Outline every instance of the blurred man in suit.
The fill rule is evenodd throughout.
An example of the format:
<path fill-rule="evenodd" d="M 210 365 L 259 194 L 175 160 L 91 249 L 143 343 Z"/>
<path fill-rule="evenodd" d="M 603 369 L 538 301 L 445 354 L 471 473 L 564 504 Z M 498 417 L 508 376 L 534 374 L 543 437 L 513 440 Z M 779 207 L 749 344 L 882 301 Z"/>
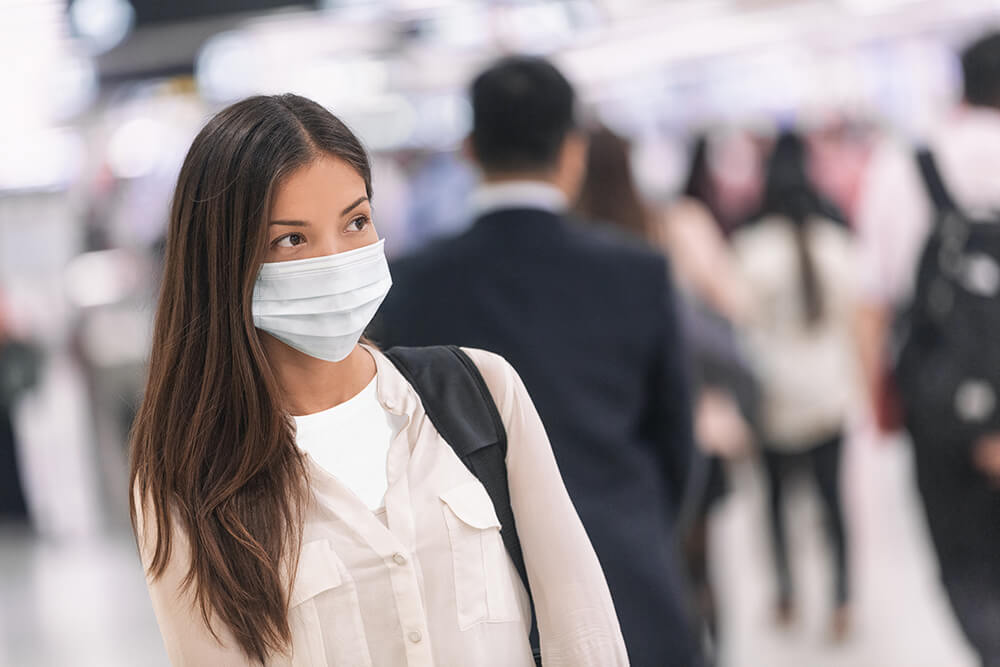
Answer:
<path fill-rule="evenodd" d="M 482 184 L 473 196 L 475 222 L 467 233 L 439 243 L 393 264 L 394 285 L 369 335 L 382 346 L 452 344 L 488 349 L 504 356 L 518 369 L 546 425 L 566 484 L 604 568 L 633 665 L 640 667 L 691 667 L 700 664 L 698 644 L 685 609 L 683 582 L 675 552 L 675 523 L 692 454 L 691 409 L 685 361 L 675 311 L 675 294 L 663 256 L 600 226 L 578 224 L 565 213 L 578 194 L 585 166 L 586 142 L 574 123 L 574 90 L 551 64 L 537 58 L 512 57 L 501 60 L 477 77 L 471 87 L 474 127 L 465 150 L 482 171 Z"/>

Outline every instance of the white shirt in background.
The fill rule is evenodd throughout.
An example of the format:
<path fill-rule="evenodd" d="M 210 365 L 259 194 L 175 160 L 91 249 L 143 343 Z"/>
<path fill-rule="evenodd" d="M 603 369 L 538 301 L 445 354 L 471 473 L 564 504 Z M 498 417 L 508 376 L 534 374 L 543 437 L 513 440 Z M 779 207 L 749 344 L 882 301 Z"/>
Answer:
<path fill-rule="evenodd" d="M 775 216 L 745 227 L 733 236 L 733 250 L 743 283 L 751 298 L 746 324 L 748 352 L 760 380 L 763 394 L 762 414 L 765 446 L 784 451 L 799 451 L 829 437 L 842 430 L 852 401 L 861 387 L 852 334 L 852 317 L 855 305 L 856 264 L 852 239 L 848 230 L 830 221 L 819 219 L 809 222 L 806 228 L 807 240 L 822 295 L 823 315 L 814 325 L 806 325 L 802 295 L 801 268 L 793 224 L 784 218 Z"/>
<path fill-rule="evenodd" d="M 378 510 L 383 504 L 383 499 L 388 486 L 386 462 L 391 441 L 405 424 L 405 419 L 386 411 L 378 401 L 375 377 L 362 391 L 347 401 L 321 412 L 294 417 L 297 430 L 297 444 L 323 470 L 336 478 L 353 492 L 370 510 Z"/>
<path fill-rule="evenodd" d="M 914 146 L 887 140 L 875 153 L 865 181 L 858 217 L 860 240 L 861 280 L 862 297 L 868 302 L 893 307 L 903 304 L 911 297 L 919 259 L 933 221 L 933 207 L 917 165 Z M 1000 212 L 1000 111 L 978 108 L 961 110 L 933 134 L 928 142 L 947 188 L 960 207 L 971 216 L 985 212 Z"/>
<path fill-rule="evenodd" d="M 499 210 L 519 208 L 542 210 L 558 214 L 565 213 L 568 208 L 567 198 L 563 192 L 553 185 L 542 181 L 523 180 L 481 184 L 473 191 L 469 204 L 474 218 Z"/>

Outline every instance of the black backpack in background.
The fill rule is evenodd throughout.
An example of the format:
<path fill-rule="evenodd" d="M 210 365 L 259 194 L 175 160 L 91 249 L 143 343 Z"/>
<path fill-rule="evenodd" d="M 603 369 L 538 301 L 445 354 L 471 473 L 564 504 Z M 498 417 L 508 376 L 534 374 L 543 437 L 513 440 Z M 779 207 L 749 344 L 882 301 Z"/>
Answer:
<path fill-rule="evenodd" d="M 935 222 L 920 259 L 913 302 L 896 318 L 897 346 L 895 377 L 908 428 L 919 442 L 944 447 L 972 445 L 981 435 L 1000 430 L 1000 212 L 992 219 L 974 219 L 958 207 L 945 186 L 932 154 L 924 148 L 917 153 L 920 171 L 935 207 Z"/>
<path fill-rule="evenodd" d="M 416 391 L 431 423 L 485 488 L 492 502 L 501 526 L 501 538 L 531 600 L 531 594 L 521 546 L 510 501 L 506 463 L 507 445 L 506 431 L 492 396 L 474 362 L 458 346 L 433 346 L 429 347 L 394 347 L 384 353 Z M 536 665 L 542 667 L 541 656 L 533 603 L 531 603 L 531 627 L 529 638 Z"/>

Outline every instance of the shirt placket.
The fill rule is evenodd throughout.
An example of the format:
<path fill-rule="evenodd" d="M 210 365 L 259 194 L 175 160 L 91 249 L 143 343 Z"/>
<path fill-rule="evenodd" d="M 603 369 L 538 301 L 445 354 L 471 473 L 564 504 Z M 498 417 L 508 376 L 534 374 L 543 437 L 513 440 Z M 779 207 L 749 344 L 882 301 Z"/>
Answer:
<path fill-rule="evenodd" d="M 422 596 L 415 558 L 416 547 L 414 517 L 410 501 L 408 477 L 405 468 L 409 455 L 406 433 L 400 435 L 403 442 L 394 443 L 389 462 L 390 475 L 396 465 L 401 467 L 397 474 L 390 478 L 395 480 L 386 494 L 387 521 L 391 532 L 406 550 L 391 554 L 387 563 L 404 640 L 409 667 L 433 667 L 433 659 L 427 625 L 427 618 Z"/>
<path fill-rule="evenodd" d="M 413 424 L 412 416 L 416 401 L 411 397 L 390 394 L 382 400 L 384 407 L 391 412 L 407 416 L 408 421 L 392 441 L 387 458 L 387 476 L 389 484 L 385 497 L 385 503 L 388 532 L 400 548 L 391 551 L 379 552 L 383 558 L 389 573 L 404 643 L 408 667 L 434 667 L 433 656 L 415 555 L 416 549 L 416 528 L 409 488 L 408 469 L 410 458 L 410 431 Z"/>

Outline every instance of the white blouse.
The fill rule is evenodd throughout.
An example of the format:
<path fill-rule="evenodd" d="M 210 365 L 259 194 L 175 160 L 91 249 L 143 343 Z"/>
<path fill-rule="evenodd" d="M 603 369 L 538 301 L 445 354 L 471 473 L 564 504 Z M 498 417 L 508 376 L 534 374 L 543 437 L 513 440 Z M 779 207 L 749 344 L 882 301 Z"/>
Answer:
<path fill-rule="evenodd" d="M 530 621 L 527 595 L 500 537 L 501 527 L 488 494 L 430 423 L 414 390 L 380 352 L 371 349 L 377 365 L 377 397 L 386 410 L 405 419 L 405 425 L 390 444 L 387 461 L 388 484 L 383 515 L 376 514 L 335 477 L 308 461 L 313 501 L 307 510 L 298 573 L 291 588 L 289 617 L 293 638 L 288 654 L 272 656 L 267 665 L 362 667 L 534 667 L 527 635 Z M 543 427 L 519 376 L 501 357 L 477 350 L 466 350 L 480 369 L 496 402 L 508 434 L 507 462 L 511 500 L 536 611 L 545 667 L 620 667 L 629 663 L 612 600 L 599 563 L 564 486 Z M 174 665 L 222 666 L 250 664 L 224 625 L 212 622 L 221 641 L 213 639 L 189 591 L 180 593 L 179 584 L 189 568 L 188 543 L 175 522 L 176 542 L 165 575 L 147 583 L 168 654 Z M 152 543 L 140 520 L 138 530 L 143 562 L 150 563 Z"/>

